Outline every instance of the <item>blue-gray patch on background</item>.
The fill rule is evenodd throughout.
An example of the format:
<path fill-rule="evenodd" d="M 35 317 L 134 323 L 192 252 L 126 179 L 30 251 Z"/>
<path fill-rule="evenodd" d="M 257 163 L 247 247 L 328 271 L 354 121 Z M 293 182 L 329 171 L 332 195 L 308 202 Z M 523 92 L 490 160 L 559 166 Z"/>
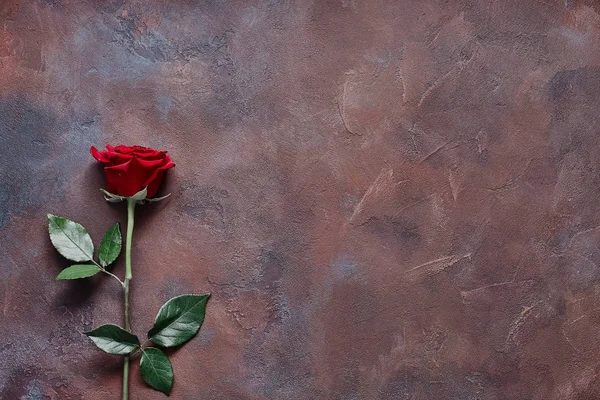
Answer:
<path fill-rule="evenodd" d="M 163 297 L 165 301 L 183 293 L 190 293 L 194 292 L 194 287 L 193 289 L 187 281 L 183 277 L 170 275 L 169 276 L 165 276 L 159 289 L 159 292 L 162 298 Z"/>
<path fill-rule="evenodd" d="M 0 160 L 0 230 L 9 223 L 12 215 L 24 213 L 26 209 L 37 210 L 42 216 L 53 202 L 59 202 L 64 198 L 67 185 L 72 179 L 73 174 L 83 170 L 91 161 L 88 148 L 97 141 L 101 134 L 96 126 L 85 129 L 81 128 L 81 122 L 90 119 L 83 117 L 78 121 L 71 124 L 58 120 L 53 114 L 39 108 L 32 103 L 20 97 L 0 98 L 0 140 L 6 150 Z M 79 117 L 75 114 L 74 121 Z"/>
<path fill-rule="evenodd" d="M 156 108 L 160 115 L 161 121 L 167 121 L 169 116 L 170 111 L 175 108 L 175 104 L 174 100 L 171 96 L 161 95 L 156 95 Z"/>
<path fill-rule="evenodd" d="M 202 327 L 201 328 L 198 334 L 198 338 L 202 345 L 208 345 L 211 341 L 216 335 L 216 331 Z"/>
<path fill-rule="evenodd" d="M 10 219 L 9 206 L 8 202 L 10 197 L 10 195 L 7 183 L 3 181 L 0 181 L 0 228 L 4 227 L 4 226 L 8 225 Z"/>
<path fill-rule="evenodd" d="M 345 255 L 341 255 L 332 263 L 333 271 L 335 275 L 336 280 L 345 280 L 355 278 L 361 278 L 359 271 L 359 266 Z"/>
<path fill-rule="evenodd" d="M 99 17 L 90 20 L 73 35 L 73 45 L 79 51 L 85 53 L 86 49 L 94 48 L 95 52 L 85 61 L 84 70 L 92 70 L 101 78 L 111 80 L 132 80 L 147 78 L 148 74 L 158 72 L 158 68 L 153 59 L 144 56 L 135 49 L 130 27 L 119 24 L 120 20 L 116 18 Z M 65 79 L 71 79 L 68 75 Z"/>
<path fill-rule="evenodd" d="M 31 381 L 27 386 L 27 390 L 25 399 L 28 400 L 42 400 L 43 398 L 43 392 L 39 381 Z"/>

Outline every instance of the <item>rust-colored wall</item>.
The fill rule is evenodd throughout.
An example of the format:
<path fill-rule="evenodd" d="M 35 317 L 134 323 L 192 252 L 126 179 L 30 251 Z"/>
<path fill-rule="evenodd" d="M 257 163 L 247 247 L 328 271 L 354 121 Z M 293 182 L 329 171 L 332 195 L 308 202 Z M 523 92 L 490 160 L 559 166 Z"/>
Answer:
<path fill-rule="evenodd" d="M 583 400 L 600 398 L 600 116 L 600 6 L 593 0 L 308 1 L 92 0 L 1 0 L 0 5 L 0 394 L 1 399 L 108 399 L 120 396 L 120 360 L 97 350 L 81 332 L 99 324 L 121 321 L 121 293 L 112 280 L 95 277 L 86 282 L 54 282 L 55 275 L 69 263 L 56 254 L 47 237 L 45 212 L 57 213 L 85 224 L 97 242 L 112 223 L 125 220 L 123 205 L 108 205 L 101 196 L 102 172 L 88 153 L 90 145 L 141 144 L 168 150 L 177 164 L 164 188 L 173 197 L 140 212 L 134 238 L 133 330 L 143 336 L 161 303 L 176 293 L 213 292 L 202 333 L 180 351 L 170 353 L 176 373 L 173 399 L 500 399 Z M 133 399 L 163 399 L 143 384 L 134 369 Z M 123 274 L 122 258 L 114 271 Z"/>

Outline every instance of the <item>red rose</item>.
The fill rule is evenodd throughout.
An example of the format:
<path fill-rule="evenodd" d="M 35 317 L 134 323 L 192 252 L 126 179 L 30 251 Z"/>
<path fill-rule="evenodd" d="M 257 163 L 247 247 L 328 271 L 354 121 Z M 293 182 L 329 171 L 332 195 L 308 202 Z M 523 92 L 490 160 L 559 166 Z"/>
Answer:
<path fill-rule="evenodd" d="M 127 197 L 132 196 L 136 193 L 147 187 L 147 197 L 152 198 L 156 193 L 162 181 L 165 170 L 174 167 L 175 165 L 165 151 L 158 151 L 151 148 L 136 146 L 118 146 L 114 147 L 107 145 L 107 150 L 102 152 L 98 151 L 93 145 L 90 150 L 95 159 L 105 164 L 105 173 L 109 192 L 118 195 Z"/>

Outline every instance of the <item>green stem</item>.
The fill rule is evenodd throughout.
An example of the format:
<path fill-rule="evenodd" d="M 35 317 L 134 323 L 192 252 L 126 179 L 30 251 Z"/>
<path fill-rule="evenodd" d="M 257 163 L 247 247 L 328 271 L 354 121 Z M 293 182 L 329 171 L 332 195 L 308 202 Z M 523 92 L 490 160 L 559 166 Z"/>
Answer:
<path fill-rule="evenodd" d="M 91 261 L 101 270 L 101 272 L 105 273 L 117 280 L 121 285 L 123 288 L 124 286 L 124 282 L 123 282 L 115 275 L 105 269 L 105 267 L 101 266 L 99 263 L 92 259 Z"/>
<path fill-rule="evenodd" d="M 136 200 L 129 198 L 127 200 L 128 217 L 126 239 L 126 267 L 125 278 L 123 283 L 124 293 L 124 329 L 131 332 L 129 313 L 129 285 L 132 277 L 131 258 L 132 239 L 134 223 L 134 211 Z M 130 361 L 129 355 L 124 357 L 123 372 L 123 377 L 122 400 L 128 400 L 129 365 Z"/>
<path fill-rule="evenodd" d="M 125 330 L 130 331 L 131 331 L 129 313 L 129 279 L 124 280 L 124 287 L 123 285 L 124 291 L 124 326 Z"/>
<path fill-rule="evenodd" d="M 124 358 L 123 373 L 123 379 L 122 396 L 122 400 L 128 400 L 128 392 L 129 370 L 129 363 L 130 361 L 129 356 L 125 356 Z"/>
<path fill-rule="evenodd" d="M 132 277 L 131 262 L 131 247 L 132 237 L 134 225 L 134 211 L 136 200 L 129 198 L 127 200 L 128 218 L 126 238 L 126 266 L 125 279 L 129 281 Z"/>

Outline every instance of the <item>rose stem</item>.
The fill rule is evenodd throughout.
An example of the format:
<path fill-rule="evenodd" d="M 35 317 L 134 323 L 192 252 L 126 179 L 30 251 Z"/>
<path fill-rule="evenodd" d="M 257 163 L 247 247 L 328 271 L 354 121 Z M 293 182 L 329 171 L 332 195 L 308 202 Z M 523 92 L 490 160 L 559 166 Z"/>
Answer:
<path fill-rule="evenodd" d="M 129 283 L 132 277 L 131 260 L 131 249 L 134 221 L 134 211 L 136 200 L 129 198 L 127 200 L 128 217 L 126 239 L 126 269 L 124 283 L 124 329 L 131 332 L 129 314 Z M 122 400 L 128 400 L 129 363 L 130 361 L 129 355 L 124 357 L 123 374 L 123 379 Z"/>

